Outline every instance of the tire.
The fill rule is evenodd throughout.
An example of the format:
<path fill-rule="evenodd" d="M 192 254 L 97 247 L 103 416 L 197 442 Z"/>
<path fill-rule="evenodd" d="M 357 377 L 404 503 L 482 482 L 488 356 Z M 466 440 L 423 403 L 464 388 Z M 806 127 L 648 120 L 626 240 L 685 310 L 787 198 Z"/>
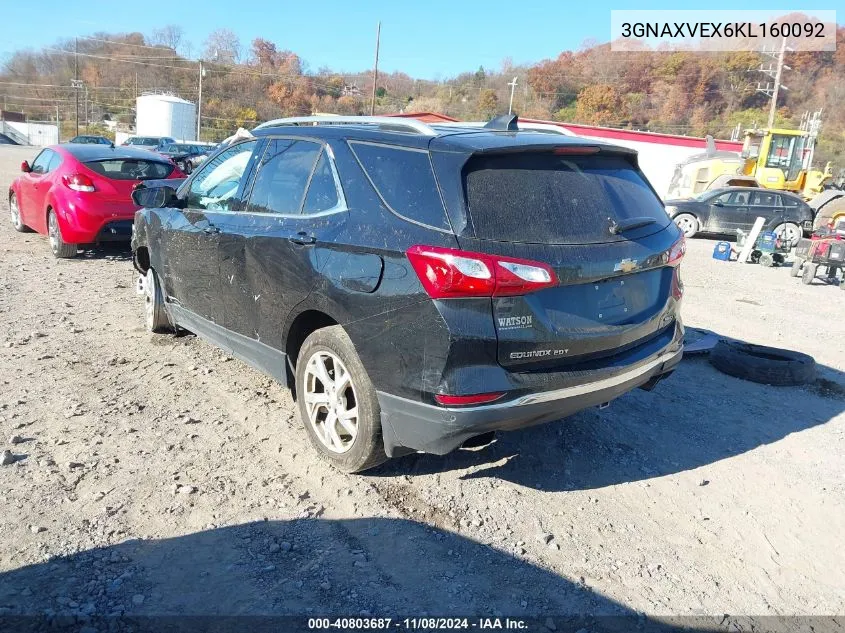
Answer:
<path fill-rule="evenodd" d="M 809 286 L 815 278 L 818 266 L 816 263 L 805 263 L 803 272 L 802 277 L 802 283 Z"/>
<path fill-rule="evenodd" d="M 145 323 L 148 331 L 154 333 L 159 333 L 172 332 L 174 329 L 166 311 L 162 292 L 155 272 L 151 267 L 147 271 L 143 281 L 145 308 Z"/>
<path fill-rule="evenodd" d="M 33 231 L 21 221 L 20 213 L 20 209 L 17 203 L 16 195 L 12 192 L 9 196 L 9 208 L 12 224 L 15 230 L 22 233 L 31 232 Z"/>
<path fill-rule="evenodd" d="M 790 277 L 797 277 L 801 275 L 801 269 L 803 264 L 803 260 L 796 258 L 793 263 L 790 272 Z"/>
<path fill-rule="evenodd" d="M 762 266 L 767 267 L 773 267 L 775 263 L 774 260 L 773 255 L 769 253 L 762 253 L 759 259 L 759 262 Z"/>
<path fill-rule="evenodd" d="M 373 385 L 350 339 L 341 326 L 332 326 L 315 331 L 304 341 L 298 356 L 295 373 L 296 390 L 301 419 L 312 444 L 319 454 L 341 471 L 355 473 L 370 469 L 386 461 L 382 436 L 380 408 Z M 354 420 L 348 417 L 345 425 L 331 410 L 343 413 L 355 412 Z M 334 381 L 339 375 L 343 384 L 338 392 L 334 390 Z M 332 419 L 333 425 L 325 424 Z"/>
<path fill-rule="evenodd" d="M 824 205 L 819 212 L 814 221 L 814 228 L 819 228 L 827 226 L 830 221 L 834 218 L 842 219 L 845 215 L 845 197 L 841 197 L 833 200 Z"/>
<path fill-rule="evenodd" d="M 793 351 L 744 343 L 735 343 L 720 341 L 712 350 L 709 357 L 710 363 L 718 370 L 729 375 L 749 381 L 776 386 L 789 386 L 806 384 L 815 380 L 816 367 L 814 359 L 808 355 Z"/>
<path fill-rule="evenodd" d="M 54 256 L 59 259 L 72 258 L 76 256 L 78 252 L 78 248 L 76 244 L 69 244 L 64 241 L 61 233 L 61 229 L 55 211 L 51 209 L 48 213 L 48 234 L 51 250 Z"/>
<path fill-rule="evenodd" d="M 688 239 L 694 237 L 699 230 L 700 226 L 696 217 L 688 213 L 680 213 L 673 218 L 673 220 L 683 233 L 684 237 Z"/>
<path fill-rule="evenodd" d="M 790 222 L 786 222 L 775 227 L 774 232 L 781 240 L 788 243 L 789 248 L 793 248 L 803 236 L 803 231 L 798 225 Z"/>

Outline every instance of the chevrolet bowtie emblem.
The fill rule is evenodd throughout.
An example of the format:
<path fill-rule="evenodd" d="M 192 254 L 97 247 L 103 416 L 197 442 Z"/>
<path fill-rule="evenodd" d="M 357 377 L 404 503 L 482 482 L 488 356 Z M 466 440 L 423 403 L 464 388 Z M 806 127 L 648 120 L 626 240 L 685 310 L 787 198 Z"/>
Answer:
<path fill-rule="evenodd" d="M 626 258 L 617 263 L 614 268 L 614 271 L 627 273 L 635 270 L 638 266 L 637 260 Z"/>

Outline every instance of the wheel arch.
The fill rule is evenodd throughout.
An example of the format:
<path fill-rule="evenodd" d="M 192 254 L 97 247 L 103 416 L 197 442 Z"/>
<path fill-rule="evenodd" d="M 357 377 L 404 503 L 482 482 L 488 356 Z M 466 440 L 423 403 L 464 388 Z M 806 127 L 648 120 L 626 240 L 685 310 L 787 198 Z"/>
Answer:
<path fill-rule="evenodd" d="M 338 320 L 323 310 L 310 307 L 303 309 L 291 318 L 285 330 L 285 352 L 287 360 L 287 376 L 292 395 L 296 399 L 295 378 L 295 370 L 299 352 L 305 340 L 314 332 L 320 329 L 340 325 Z"/>

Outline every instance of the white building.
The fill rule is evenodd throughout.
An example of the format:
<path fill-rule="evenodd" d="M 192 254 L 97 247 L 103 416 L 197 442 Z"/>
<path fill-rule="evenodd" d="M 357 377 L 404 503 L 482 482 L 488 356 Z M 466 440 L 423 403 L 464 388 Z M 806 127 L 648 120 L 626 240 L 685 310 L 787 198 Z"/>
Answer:
<path fill-rule="evenodd" d="M 196 140 L 196 104 L 172 95 L 148 94 L 137 97 L 136 126 L 135 136 L 158 136 L 170 137 L 182 141 L 191 141 Z"/>

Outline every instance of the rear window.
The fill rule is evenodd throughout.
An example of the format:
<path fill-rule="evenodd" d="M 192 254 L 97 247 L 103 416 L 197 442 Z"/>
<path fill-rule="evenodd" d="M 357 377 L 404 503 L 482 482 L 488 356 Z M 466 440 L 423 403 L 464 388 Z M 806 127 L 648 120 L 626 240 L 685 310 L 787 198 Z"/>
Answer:
<path fill-rule="evenodd" d="M 394 213 L 403 217 L 435 228 L 449 230 L 450 226 L 445 214 L 437 184 L 434 176 L 428 151 L 371 143 L 355 142 L 350 144 L 354 152 L 372 183 L 383 200 Z"/>
<path fill-rule="evenodd" d="M 609 155 L 561 156 L 545 153 L 520 153 L 473 157 L 464 168 L 464 187 L 469 212 L 477 237 L 491 240 L 553 244 L 596 243 L 626 239 L 625 235 L 612 235 L 609 229 L 611 223 L 637 217 L 651 217 L 657 221 L 645 229 L 654 232 L 669 225 L 670 221 L 659 199 L 645 181 L 644 176 L 622 157 Z"/>
<path fill-rule="evenodd" d="M 85 163 L 88 168 L 97 173 L 111 179 L 118 180 L 136 180 L 159 179 L 167 178 L 173 171 L 173 165 L 161 162 L 138 159 L 111 159 L 99 161 L 93 161 Z"/>

